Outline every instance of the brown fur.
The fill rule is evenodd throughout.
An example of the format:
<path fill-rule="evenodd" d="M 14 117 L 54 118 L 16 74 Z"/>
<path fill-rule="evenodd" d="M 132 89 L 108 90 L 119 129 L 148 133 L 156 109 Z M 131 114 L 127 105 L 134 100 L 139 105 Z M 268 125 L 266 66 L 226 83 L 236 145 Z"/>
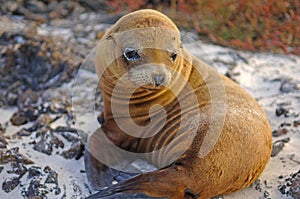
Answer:
<path fill-rule="evenodd" d="M 141 10 L 127 15 L 120 19 L 104 36 L 102 40 L 108 42 L 97 51 L 96 60 L 98 74 L 103 73 L 99 83 L 104 103 L 104 123 L 101 128 L 109 139 L 119 147 L 134 152 L 150 152 L 154 150 L 158 150 L 163 146 L 168 146 L 169 150 L 164 153 L 153 156 L 149 155 L 145 159 L 158 166 L 170 163 L 166 168 L 143 174 L 111 188 L 109 193 L 122 192 L 141 192 L 155 197 L 182 198 L 207 198 L 221 194 L 227 194 L 241 189 L 250 185 L 260 175 L 269 159 L 271 151 L 271 130 L 266 115 L 258 104 L 247 92 L 234 82 L 222 75 L 216 75 L 213 69 L 188 53 L 181 45 L 179 31 L 171 20 L 161 13 L 151 10 Z M 150 63 L 164 64 L 157 67 L 168 68 L 176 71 L 182 75 L 186 82 L 181 79 L 174 74 L 171 81 L 167 86 L 174 88 L 172 92 L 165 87 L 155 88 L 151 85 L 139 88 L 131 95 L 129 109 L 131 114 L 126 116 L 124 110 L 127 106 L 122 97 L 126 91 L 126 87 L 132 86 L 128 78 L 123 81 L 125 90 L 117 90 L 116 95 L 119 115 L 113 115 L 111 108 L 112 100 L 115 96 L 111 94 L 118 79 L 130 69 L 137 70 L 137 64 Z M 155 103 L 163 106 L 167 113 L 166 125 L 153 136 L 141 139 L 125 133 L 116 125 L 117 118 L 122 124 L 131 119 L 138 125 L 145 126 L 150 123 L 149 110 Z M 221 133 L 213 149 L 202 158 L 199 153 L 206 137 L 212 138 L 219 135 L 209 130 L 217 121 L 209 119 L 215 115 L 212 111 L 212 100 L 209 88 L 214 88 L 215 93 L 222 95 L 222 88 L 226 96 L 225 102 L 226 110 L 225 120 Z M 146 44 L 150 39 L 154 47 L 166 46 L 170 49 L 178 50 L 178 59 L 173 63 L 169 61 L 170 53 L 153 48 L 142 51 L 141 63 L 130 65 L 120 57 L 126 45 Z M 117 38 L 116 34 L 125 31 L 148 27 L 171 29 L 174 33 L 173 39 L 161 39 L 160 34 L 154 35 L 147 35 L 147 40 L 140 34 L 127 38 Z M 181 118 L 192 118 L 199 113 L 199 124 L 196 135 L 192 136 L 184 130 L 181 136 L 175 137 Z M 98 152 L 104 150 L 97 139 L 101 131 L 96 131 L 90 139 L 90 153 L 96 156 Z M 198 101 L 198 105 L 192 104 L 188 85 L 191 86 Z M 101 171 L 102 165 L 95 158 L 91 158 L 93 167 Z M 153 128 L 147 129 L 144 134 L 150 133 L 157 130 L 155 124 Z M 178 96 L 183 101 L 184 107 L 180 107 Z M 217 83 L 219 78 L 224 86 L 220 88 Z M 101 71 L 106 65 L 110 65 L 105 71 Z M 179 158 L 175 158 L 177 154 L 181 154 Z M 196 68 L 200 69 L 200 75 Z M 156 40 L 161 41 L 154 44 Z M 114 60 L 111 64 L 109 60 Z"/>

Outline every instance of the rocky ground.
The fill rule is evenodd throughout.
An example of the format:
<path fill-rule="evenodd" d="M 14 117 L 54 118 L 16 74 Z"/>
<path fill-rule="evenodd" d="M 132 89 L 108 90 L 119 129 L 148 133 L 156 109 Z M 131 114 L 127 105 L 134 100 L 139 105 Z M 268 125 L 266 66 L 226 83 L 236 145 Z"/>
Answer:
<path fill-rule="evenodd" d="M 90 194 L 86 179 L 83 158 L 84 147 L 89 134 L 99 127 L 96 116 L 101 112 L 101 97 L 97 91 L 97 79 L 93 65 L 94 51 L 97 41 L 110 26 L 120 16 L 107 14 L 110 8 L 99 3 L 95 5 L 90 1 L 55 1 L 51 3 L 47 1 L 1 1 L 0 29 L 0 184 L 0 198 L 84 198 Z M 300 152 L 299 148 L 300 138 L 300 80 L 300 58 L 296 56 L 245 52 L 199 42 L 195 34 L 188 32 L 182 32 L 185 46 L 188 50 L 226 75 L 234 80 L 247 90 L 256 98 L 268 115 L 273 131 L 273 153 L 270 161 L 260 178 L 248 188 L 233 194 L 219 197 L 228 199 L 249 198 L 300 198 Z"/>

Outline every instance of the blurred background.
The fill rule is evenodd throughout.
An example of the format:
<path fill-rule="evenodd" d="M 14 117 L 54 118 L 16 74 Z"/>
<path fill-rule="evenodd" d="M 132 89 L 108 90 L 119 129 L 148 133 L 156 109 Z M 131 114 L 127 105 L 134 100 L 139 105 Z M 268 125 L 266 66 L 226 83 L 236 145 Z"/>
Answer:
<path fill-rule="evenodd" d="M 131 0 L 120 1 L 112 0 L 107 3 L 112 6 L 115 11 L 120 12 L 125 8 L 131 11 L 143 8 L 151 8 L 159 10 L 165 13 L 172 18 L 179 27 L 190 30 L 195 30 L 199 35 L 204 36 L 212 42 L 227 46 L 249 50 L 257 50 L 278 52 L 291 53 L 300 55 L 300 0 L 284 0 L 280 1 L 274 0 L 172 0 L 168 1 L 164 0 L 154 0 L 150 1 L 140 0 L 135 1 Z"/>
<path fill-rule="evenodd" d="M 146 8 L 155 9 L 164 13 L 172 19 L 181 30 L 190 33 L 194 40 L 200 40 L 206 43 L 210 43 L 242 50 L 300 55 L 300 0 L 294 0 L 168 0 L 125 0 L 121 1 L 115 0 L 26 0 L 0 0 L 0 107 L 13 106 L 24 107 L 26 103 L 38 101 L 39 97 L 44 90 L 58 87 L 74 78 L 79 67 L 88 54 L 92 50 L 108 28 L 124 15 L 135 10 Z M 31 96 L 29 101 L 26 96 Z"/>
<path fill-rule="evenodd" d="M 136 10 L 146 8 L 151 8 L 163 12 L 173 19 L 180 28 L 195 31 L 204 40 L 219 44 L 236 48 L 254 51 L 268 51 L 280 53 L 290 53 L 300 55 L 300 0 L 198 0 L 125 0 L 121 1 L 117 0 L 82 0 L 70 1 L 64 0 L 60 1 L 50 0 L 11 0 L 13 1 L 0 0 L 0 10 L 1 14 L 10 14 L 24 16 L 25 18 L 41 22 L 47 21 L 59 18 L 67 18 L 79 12 L 106 12 L 111 15 L 124 14 Z"/>

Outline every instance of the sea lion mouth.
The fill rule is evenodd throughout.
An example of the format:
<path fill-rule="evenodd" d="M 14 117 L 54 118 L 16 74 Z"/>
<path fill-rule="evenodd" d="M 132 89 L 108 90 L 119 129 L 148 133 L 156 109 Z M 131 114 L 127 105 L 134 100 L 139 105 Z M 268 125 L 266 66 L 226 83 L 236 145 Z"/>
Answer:
<path fill-rule="evenodd" d="M 148 85 L 140 86 L 140 88 L 146 90 L 155 92 L 156 91 L 162 90 L 162 89 L 166 87 L 162 85 L 156 86 L 155 86 L 151 84 Z"/>

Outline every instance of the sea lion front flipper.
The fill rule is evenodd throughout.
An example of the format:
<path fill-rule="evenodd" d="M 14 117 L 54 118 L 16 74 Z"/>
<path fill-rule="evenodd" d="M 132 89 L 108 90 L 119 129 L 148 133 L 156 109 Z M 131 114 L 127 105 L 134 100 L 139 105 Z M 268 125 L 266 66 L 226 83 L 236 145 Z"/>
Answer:
<path fill-rule="evenodd" d="M 118 155 L 117 153 L 113 153 L 112 151 L 108 150 L 106 146 L 100 142 L 101 138 L 102 131 L 99 129 L 93 133 L 90 137 L 84 154 L 84 158 L 86 174 L 88 179 L 89 185 L 92 190 L 100 190 L 104 188 L 104 187 L 108 187 L 112 185 L 114 181 L 121 182 L 129 179 L 137 175 L 138 170 L 135 172 L 123 172 L 106 165 L 102 162 L 100 157 L 107 158 L 117 159 Z"/>
<path fill-rule="evenodd" d="M 91 154 L 89 151 L 85 151 L 85 153 L 84 157 L 86 174 L 89 182 L 90 182 L 90 187 L 94 190 L 100 190 L 104 188 L 105 187 L 111 186 L 114 181 L 118 182 L 122 182 L 131 178 L 139 174 L 135 173 L 129 173 L 116 170 L 105 165 L 98 161 L 97 164 L 93 164 L 94 161 L 97 161 Z"/>
<path fill-rule="evenodd" d="M 86 151 L 84 156 L 86 173 L 88 179 L 89 185 L 93 191 L 99 191 L 89 196 L 86 199 L 106 198 L 104 199 L 127 198 L 132 198 L 149 199 L 154 198 L 140 193 L 113 193 L 107 194 L 107 191 L 112 188 L 117 186 L 118 184 L 123 182 L 132 178 L 138 174 L 132 173 L 128 173 L 116 170 L 112 168 L 108 167 L 100 162 L 99 161 L 96 165 L 91 162 L 96 160 L 95 159 L 89 152 L 90 151 Z M 113 180 L 118 182 L 119 183 L 116 185 L 112 185 Z M 109 188 L 104 188 L 104 187 L 108 187 Z"/>
<path fill-rule="evenodd" d="M 90 188 L 93 190 L 99 190 L 104 187 L 112 185 L 111 184 L 111 183 L 114 179 L 113 176 L 117 174 L 116 170 L 114 170 L 108 167 L 100 162 L 98 164 L 94 164 L 95 161 L 97 161 L 88 150 L 86 150 L 84 155 L 85 167 L 86 173 Z"/>

